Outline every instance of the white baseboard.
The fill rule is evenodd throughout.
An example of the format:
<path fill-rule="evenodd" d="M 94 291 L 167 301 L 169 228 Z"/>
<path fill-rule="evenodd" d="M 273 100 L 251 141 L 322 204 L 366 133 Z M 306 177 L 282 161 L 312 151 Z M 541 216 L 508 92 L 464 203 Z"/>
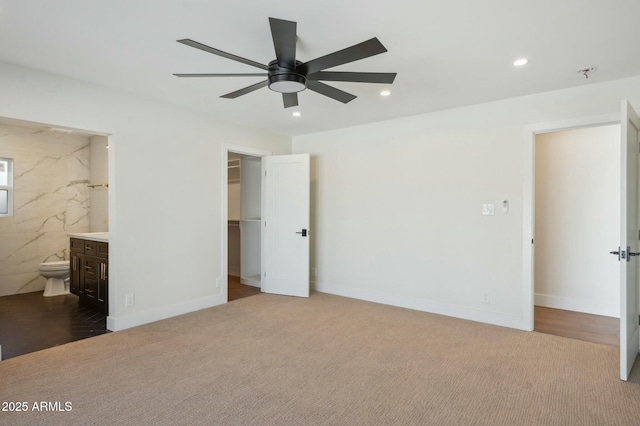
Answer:
<path fill-rule="evenodd" d="M 469 320 L 517 329 L 522 329 L 522 322 L 519 315 L 509 314 L 432 301 L 401 295 L 382 292 L 359 288 L 348 288 L 333 286 L 326 283 L 311 282 L 311 288 L 321 292 L 384 304 L 422 311 Z M 107 329 L 117 331 L 207 308 L 227 303 L 222 294 L 203 298 L 115 317 L 107 316 Z M 593 303 L 585 303 L 579 300 L 545 295 L 535 294 L 535 305 L 615 317 L 619 317 L 615 311 L 607 310 L 604 306 Z"/>
<path fill-rule="evenodd" d="M 145 324 L 204 309 L 223 304 L 227 302 L 221 294 L 161 307 L 143 311 L 136 312 L 115 317 L 111 316 L 107 316 L 107 329 L 113 331 L 118 331 Z"/>
<path fill-rule="evenodd" d="M 245 285 L 254 286 L 252 287 L 262 288 L 261 281 L 251 278 L 241 278 L 240 283 Z"/>
<path fill-rule="evenodd" d="M 498 312 L 478 309 L 415 298 L 408 296 L 399 295 L 359 288 L 346 288 L 334 286 L 325 283 L 311 282 L 311 288 L 317 291 L 347 297 L 368 301 L 411 309 L 442 315 L 500 326 L 522 330 L 522 320 L 519 315 L 509 314 Z"/>
<path fill-rule="evenodd" d="M 619 318 L 619 307 L 609 307 L 603 304 L 587 300 L 581 299 L 561 297 L 552 295 L 540 294 L 536 293 L 534 297 L 534 304 L 538 306 L 571 311 L 580 312 L 597 315 Z"/>

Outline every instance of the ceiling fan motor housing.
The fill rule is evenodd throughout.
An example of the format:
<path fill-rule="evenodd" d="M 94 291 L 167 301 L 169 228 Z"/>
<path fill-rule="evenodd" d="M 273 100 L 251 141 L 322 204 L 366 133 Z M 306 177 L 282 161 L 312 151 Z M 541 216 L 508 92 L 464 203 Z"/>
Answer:
<path fill-rule="evenodd" d="M 294 93 L 302 91 L 306 89 L 306 77 L 302 74 L 298 73 L 291 69 L 278 66 L 277 60 L 274 60 L 269 63 L 268 78 L 268 87 L 272 90 L 279 93 Z M 296 60 L 296 65 L 300 65 L 302 63 Z"/>

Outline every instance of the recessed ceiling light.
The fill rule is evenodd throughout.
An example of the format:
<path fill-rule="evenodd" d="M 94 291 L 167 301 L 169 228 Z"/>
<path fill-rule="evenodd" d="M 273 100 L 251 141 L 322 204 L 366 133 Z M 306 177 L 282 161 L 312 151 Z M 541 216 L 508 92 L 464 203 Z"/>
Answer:
<path fill-rule="evenodd" d="M 295 117 L 299 117 L 301 116 L 301 112 L 297 111 L 295 111 L 291 114 Z"/>
<path fill-rule="evenodd" d="M 528 63 L 528 59 L 524 58 L 522 58 L 515 60 L 513 63 L 513 65 L 519 67 L 527 64 Z"/>
<path fill-rule="evenodd" d="M 384 97 L 388 96 L 392 93 L 388 90 L 384 90 L 380 92 L 380 95 Z"/>

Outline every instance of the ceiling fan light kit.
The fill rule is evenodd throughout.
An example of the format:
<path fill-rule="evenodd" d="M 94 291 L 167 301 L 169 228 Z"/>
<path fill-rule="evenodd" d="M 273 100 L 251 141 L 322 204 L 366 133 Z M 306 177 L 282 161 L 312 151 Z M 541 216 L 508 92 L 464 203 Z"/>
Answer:
<path fill-rule="evenodd" d="M 284 107 L 287 108 L 299 105 L 297 93 L 308 89 L 346 104 L 357 97 L 320 81 L 334 81 L 368 83 L 392 84 L 397 73 L 343 72 L 332 72 L 324 70 L 386 52 L 386 48 L 375 38 L 304 63 L 296 60 L 296 22 L 282 20 L 274 18 L 269 18 L 276 59 L 266 65 L 219 50 L 189 39 L 176 40 L 180 43 L 229 59 L 262 69 L 266 73 L 184 74 L 173 74 L 178 77 L 248 77 L 265 76 L 266 80 L 227 94 L 220 97 L 232 99 L 265 87 L 282 94 Z"/>
<path fill-rule="evenodd" d="M 306 77 L 303 75 L 278 66 L 277 59 L 269 63 L 268 83 L 268 87 L 273 91 L 281 93 L 296 93 L 305 90 L 306 86 Z"/>

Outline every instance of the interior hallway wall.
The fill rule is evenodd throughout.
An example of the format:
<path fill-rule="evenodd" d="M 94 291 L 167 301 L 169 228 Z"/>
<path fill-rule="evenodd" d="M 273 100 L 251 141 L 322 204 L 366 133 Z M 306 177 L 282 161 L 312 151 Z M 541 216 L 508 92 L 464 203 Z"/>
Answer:
<path fill-rule="evenodd" d="M 620 234 L 620 125 L 612 125 L 541 134 L 536 136 L 535 147 L 535 271 L 535 305 L 615 317 L 620 317 L 620 270 L 617 258 L 608 253 L 618 247 Z"/>

